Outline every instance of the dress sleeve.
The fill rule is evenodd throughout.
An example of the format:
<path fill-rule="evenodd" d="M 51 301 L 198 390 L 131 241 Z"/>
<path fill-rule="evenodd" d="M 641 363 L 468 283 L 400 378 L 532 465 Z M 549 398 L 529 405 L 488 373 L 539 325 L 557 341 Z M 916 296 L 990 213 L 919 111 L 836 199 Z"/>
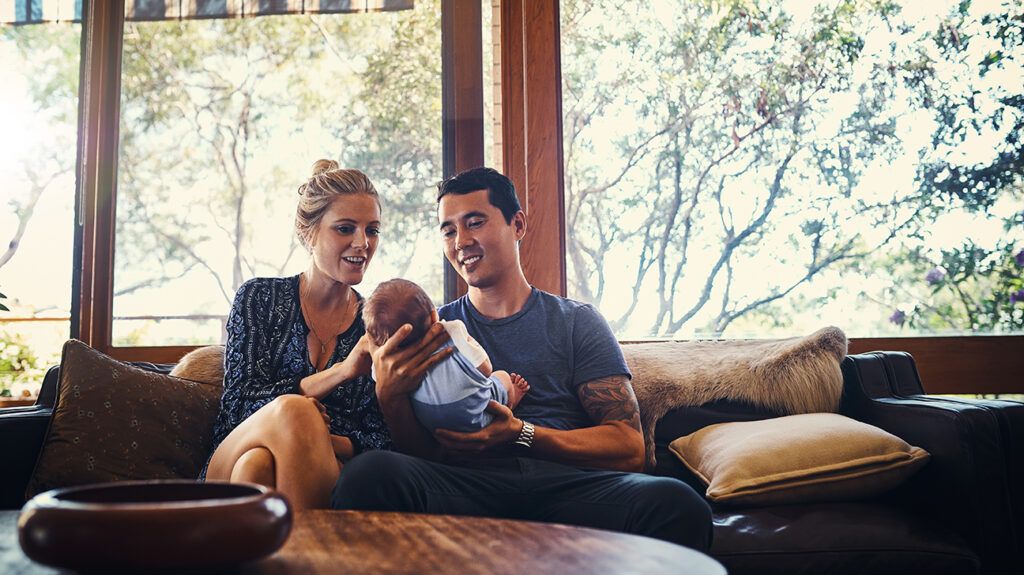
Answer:
<path fill-rule="evenodd" d="M 355 454 L 371 450 L 392 450 L 393 446 L 389 431 L 378 409 L 371 413 L 367 413 L 361 425 L 347 435 L 353 444 Z"/>
<path fill-rule="evenodd" d="M 284 305 L 270 280 L 253 279 L 242 285 L 237 292 L 228 317 L 226 332 L 224 389 L 214 436 L 215 447 L 237 426 L 262 407 L 278 396 L 291 393 L 299 393 L 300 377 L 277 378 L 274 372 L 276 363 L 274 355 L 273 344 L 276 338 L 285 337 L 284 333 L 274 333 L 275 329 L 281 331 L 283 326 L 272 326 L 271 316 L 283 313 L 279 308 Z"/>

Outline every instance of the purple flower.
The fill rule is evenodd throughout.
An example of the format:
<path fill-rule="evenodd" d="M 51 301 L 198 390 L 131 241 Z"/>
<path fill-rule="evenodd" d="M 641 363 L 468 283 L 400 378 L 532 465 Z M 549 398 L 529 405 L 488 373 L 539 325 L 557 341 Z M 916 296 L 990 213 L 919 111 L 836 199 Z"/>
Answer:
<path fill-rule="evenodd" d="M 1024 288 L 1010 294 L 1010 303 L 1013 304 L 1020 302 L 1024 302 Z"/>
<path fill-rule="evenodd" d="M 1015 259 L 1016 263 L 1020 266 L 1024 266 L 1024 249 L 1021 250 L 1021 251 L 1016 254 Z"/>
<path fill-rule="evenodd" d="M 900 309 L 896 309 L 889 318 L 889 321 L 892 323 L 902 327 L 906 320 L 906 313 Z"/>
<path fill-rule="evenodd" d="M 929 285 L 934 285 L 940 283 L 945 279 L 946 273 L 945 269 L 941 267 L 937 266 L 928 271 L 925 278 Z"/>

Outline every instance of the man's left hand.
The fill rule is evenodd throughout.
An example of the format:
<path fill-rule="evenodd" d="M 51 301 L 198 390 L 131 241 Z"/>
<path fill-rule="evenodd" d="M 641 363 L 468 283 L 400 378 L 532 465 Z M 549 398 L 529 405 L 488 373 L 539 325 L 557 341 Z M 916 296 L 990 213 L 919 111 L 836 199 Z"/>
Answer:
<path fill-rule="evenodd" d="M 523 422 L 515 417 L 509 408 L 492 399 L 485 410 L 494 416 L 493 421 L 486 427 L 476 432 L 466 433 L 443 429 L 437 429 L 434 434 L 437 441 L 450 451 L 465 454 L 480 453 L 495 447 L 509 444 L 517 438 L 523 427 Z"/>

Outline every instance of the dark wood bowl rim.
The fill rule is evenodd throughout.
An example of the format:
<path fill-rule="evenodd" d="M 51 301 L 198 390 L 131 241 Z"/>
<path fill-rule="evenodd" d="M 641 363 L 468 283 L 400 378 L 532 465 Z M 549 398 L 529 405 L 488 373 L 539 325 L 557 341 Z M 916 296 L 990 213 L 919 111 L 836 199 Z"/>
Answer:
<path fill-rule="evenodd" d="M 26 508 L 85 511 L 135 511 L 146 512 L 156 510 L 169 510 L 242 506 L 268 498 L 276 492 L 264 486 L 250 483 L 232 483 L 225 481 L 198 482 L 190 480 L 148 480 L 146 481 L 125 481 L 93 484 L 54 489 L 35 496 L 30 501 Z M 203 485 L 214 485 L 219 489 L 229 488 L 249 492 L 233 496 L 210 498 L 164 500 L 154 499 L 142 501 L 114 501 L 94 502 L 78 501 L 68 497 L 92 491 L 110 490 L 113 494 L 120 490 L 144 489 L 176 486 L 203 491 Z"/>

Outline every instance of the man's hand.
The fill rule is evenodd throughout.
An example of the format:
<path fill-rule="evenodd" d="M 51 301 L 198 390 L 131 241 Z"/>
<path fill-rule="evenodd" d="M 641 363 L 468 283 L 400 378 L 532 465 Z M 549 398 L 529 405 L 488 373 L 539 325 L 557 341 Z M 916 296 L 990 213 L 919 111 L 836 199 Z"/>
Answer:
<path fill-rule="evenodd" d="M 463 454 L 474 454 L 483 452 L 497 446 L 503 446 L 515 441 L 523 427 L 523 421 L 515 418 L 509 408 L 492 399 L 485 410 L 494 416 L 493 421 L 486 427 L 477 432 L 465 433 L 442 429 L 437 429 L 434 434 L 439 443 L 452 452 Z"/>
<path fill-rule="evenodd" d="M 368 342 L 376 375 L 376 392 L 379 400 L 382 405 L 401 397 L 410 395 L 421 383 L 427 371 L 452 353 L 453 348 L 448 348 L 435 354 L 448 339 L 448 335 L 441 323 L 434 323 L 419 342 L 405 348 L 398 348 L 412 330 L 411 324 L 403 324 L 383 345 L 376 347 L 372 342 Z"/>

